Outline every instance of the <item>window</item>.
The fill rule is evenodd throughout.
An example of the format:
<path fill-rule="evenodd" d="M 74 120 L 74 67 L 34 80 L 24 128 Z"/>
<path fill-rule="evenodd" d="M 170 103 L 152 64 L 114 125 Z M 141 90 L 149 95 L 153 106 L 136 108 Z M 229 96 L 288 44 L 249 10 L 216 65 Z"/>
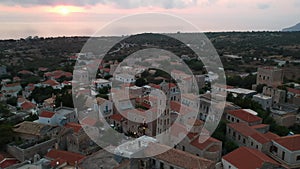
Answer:
<path fill-rule="evenodd" d="M 285 153 L 286 152 L 282 151 L 282 160 L 286 159 L 285 158 Z"/>
<path fill-rule="evenodd" d="M 300 160 L 300 156 L 299 154 L 296 158 L 297 162 L 298 161 Z"/>
<path fill-rule="evenodd" d="M 234 133 L 233 131 L 233 137 L 237 136 L 236 135 L 235 131 Z"/>
<path fill-rule="evenodd" d="M 234 122 L 234 118 L 232 116 L 231 121 Z"/>
<path fill-rule="evenodd" d="M 182 146 L 182 151 L 185 151 L 185 146 Z"/>
<path fill-rule="evenodd" d="M 237 123 L 239 123 L 239 119 L 237 119 Z"/>
<path fill-rule="evenodd" d="M 258 149 L 258 145 L 256 145 L 256 149 Z"/>
<path fill-rule="evenodd" d="M 251 142 L 251 146 L 253 146 L 253 142 Z"/>
<path fill-rule="evenodd" d="M 238 140 L 242 139 L 241 138 L 240 134 L 239 136 L 238 134 Z"/>
<path fill-rule="evenodd" d="M 164 163 L 160 162 L 160 169 L 164 169 Z"/>
<path fill-rule="evenodd" d="M 243 140 L 243 144 L 247 143 L 246 142 L 245 137 Z"/>

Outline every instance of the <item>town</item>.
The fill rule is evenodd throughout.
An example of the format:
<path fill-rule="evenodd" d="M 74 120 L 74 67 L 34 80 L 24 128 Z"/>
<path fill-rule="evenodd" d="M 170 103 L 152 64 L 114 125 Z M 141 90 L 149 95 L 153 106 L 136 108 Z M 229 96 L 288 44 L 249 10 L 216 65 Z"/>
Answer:
<path fill-rule="evenodd" d="M 285 69 L 286 65 L 299 66 L 297 62 L 275 61 L 267 61 L 260 58 L 254 58 L 250 61 L 241 56 L 225 54 L 221 55 L 227 77 L 227 84 L 217 83 L 218 73 L 206 71 L 205 65 L 185 48 L 179 52 L 180 56 L 178 60 L 173 60 L 169 55 L 157 55 L 152 58 L 132 57 L 123 62 L 118 56 L 126 55 L 126 51 L 140 49 L 140 44 L 125 42 L 120 44 L 119 50 L 113 49 L 105 59 L 98 59 L 97 54 L 91 52 L 66 54 L 66 59 L 56 68 L 37 65 L 17 71 L 3 64 L 0 68 L 1 83 L 0 104 L 0 131 L 1 135 L 0 168 L 32 169 L 36 168 L 47 169 L 55 168 L 70 169 L 112 168 L 117 169 L 191 169 L 206 168 L 210 169 L 251 168 L 300 168 L 300 85 L 296 75 L 291 76 Z M 232 65 L 248 62 L 257 66 L 241 72 L 229 67 Z M 169 74 L 156 68 L 157 64 L 169 64 L 172 69 Z M 180 64 L 187 64 L 194 74 L 177 68 Z M 9 62 L 22 63 L 18 58 L 12 62 L 8 54 L 16 51 L 7 50 L 5 59 Z M 129 145 L 125 144 L 131 137 L 136 141 Z M 35 38 L 30 38 L 22 41 L 34 42 Z M 31 57 L 27 57 L 25 62 L 33 62 Z M 163 134 L 167 133 L 168 138 L 159 138 Z M 210 124 L 216 124 L 215 130 L 210 128 Z M 90 74 L 96 69 L 95 78 Z M 148 43 L 145 47 L 154 47 Z M 169 48 L 177 49 L 176 45 Z M 166 106 L 162 110 L 161 105 Z"/>

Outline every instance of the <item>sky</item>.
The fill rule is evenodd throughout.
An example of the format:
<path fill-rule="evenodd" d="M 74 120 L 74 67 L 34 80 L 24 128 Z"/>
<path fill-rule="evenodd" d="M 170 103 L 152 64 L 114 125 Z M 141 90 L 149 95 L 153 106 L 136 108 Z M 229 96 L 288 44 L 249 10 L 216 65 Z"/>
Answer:
<path fill-rule="evenodd" d="M 203 0 L 59 0 L 0 0 L 0 20 L 1 24 L 0 29 L 0 39 L 12 39 L 24 38 L 31 36 L 49 37 L 52 36 L 91 36 L 104 26 L 122 17 L 131 15 L 151 12 L 169 14 L 179 17 L 194 25 L 200 32 L 231 31 L 262 31 L 266 30 L 273 31 L 277 31 L 294 25 L 300 22 L 300 0 Z M 164 26 L 161 28 L 163 32 L 186 32 L 181 24 L 175 28 L 167 26 L 166 20 L 161 20 Z M 139 18 L 135 20 L 134 26 L 138 29 L 142 29 L 141 26 L 145 27 L 153 26 L 154 21 Z M 114 33 L 123 35 L 126 24 L 123 28 L 114 27 Z M 159 20 L 162 18 L 157 18 L 154 20 Z"/>

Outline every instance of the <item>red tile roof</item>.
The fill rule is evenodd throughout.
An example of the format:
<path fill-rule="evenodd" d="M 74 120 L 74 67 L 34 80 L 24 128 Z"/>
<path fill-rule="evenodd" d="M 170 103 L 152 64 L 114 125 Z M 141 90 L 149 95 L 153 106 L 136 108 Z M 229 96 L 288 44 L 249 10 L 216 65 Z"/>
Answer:
<path fill-rule="evenodd" d="M 275 142 L 292 151 L 295 151 L 300 150 L 300 134 L 296 134 L 298 135 L 287 136 L 279 138 L 274 140 Z"/>
<path fill-rule="evenodd" d="M 229 110 L 227 113 L 240 119 L 244 121 L 249 123 L 261 121 L 262 120 L 261 118 L 250 113 L 242 109 L 237 109 L 239 110 Z"/>
<path fill-rule="evenodd" d="M 30 102 L 26 101 L 21 105 L 22 110 L 28 110 L 33 109 L 37 106 L 36 105 Z"/>
<path fill-rule="evenodd" d="M 75 131 L 74 132 L 78 133 L 82 127 L 80 124 L 71 122 L 69 123 L 68 123 L 64 126 L 67 128 L 71 128 Z"/>
<path fill-rule="evenodd" d="M 264 128 L 270 126 L 267 124 L 257 124 L 259 125 L 254 125 L 250 127 L 254 129 L 259 129 Z"/>
<path fill-rule="evenodd" d="M 191 143 L 191 145 L 192 145 L 197 148 L 201 150 L 204 150 L 214 145 L 219 144 L 222 142 L 212 137 L 210 137 L 202 143 L 200 143 L 199 139 L 199 135 L 198 137 L 194 139 Z M 219 147 L 220 152 L 222 148 L 221 146 L 220 146 Z"/>
<path fill-rule="evenodd" d="M 26 70 L 22 70 L 17 73 L 21 74 L 34 74 L 30 71 Z"/>
<path fill-rule="evenodd" d="M 290 92 L 296 94 L 300 94 L 300 90 L 292 88 L 287 88 L 288 92 Z"/>
<path fill-rule="evenodd" d="M 14 158 L 5 158 L 7 159 L 2 159 L 4 160 L 0 161 L 0 168 L 6 168 L 18 163 L 20 162 L 16 159 Z"/>
<path fill-rule="evenodd" d="M 42 83 L 44 84 L 52 86 L 56 86 L 60 84 L 56 81 L 50 79 Z"/>
<path fill-rule="evenodd" d="M 171 149 L 167 146 L 154 143 L 150 143 L 148 147 L 146 148 L 145 153 L 147 156 L 151 156 L 156 155 L 152 158 L 154 158 L 179 167 L 181 168 L 190 169 L 212 168 L 215 164 L 211 161 L 204 158 L 193 155 L 187 152 L 182 151 L 177 149 Z M 164 150 L 168 150 L 169 151 L 164 151 Z"/>
<path fill-rule="evenodd" d="M 234 167 L 244 169 L 252 169 L 261 168 L 263 164 L 267 162 L 268 163 L 275 164 L 273 165 L 279 166 L 279 163 L 278 163 L 263 153 L 255 149 L 253 149 L 245 147 L 241 147 L 224 156 L 223 155 L 223 159 L 227 161 L 233 165 Z"/>
<path fill-rule="evenodd" d="M 98 121 L 94 118 L 90 117 L 85 117 L 85 118 L 81 120 L 81 124 L 87 125 L 90 126 L 94 126 L 97 122 Z"/>
<path fill-rule="evenodd" d="M 75 164 L 77 160 L 77 164 L 78 163 L 84 158 L 86 157 L 80 154 L 66 151 L 59 150 L 53 149 L 49 151 L 45 156 L 48 158 L 55 160 L 60 159 L 64 160 L 70 165 L 75 165 Z"/>
<path fill-rule="evenodd" d="M 262 144 L 264 144 L 270 142 L 270 139 L 269 139 L 262 134 L 258 132 L 253 134 L 250 136 L 252 138 L 258 142 Z"/>
<path fill-rule="evenodd" d="M 231 124 L 227 124 L 227 126 L 233 129 L 238 132 L 247 137 L 255 133 L 259 131 L 257 131 L 249 126 L 245 123 L 229 123 Z"/>
<path fill-rule="evenodd" d="M 54 168 L 62 165 L 63 164 L 67 164 L 67 161 L 63 159 L 58 158 L 56 159 L 50 162 L 52 163 L 50 163 L 51 167 L 53 167 Z"/>
<path fill-rule="evenodd" d="M 55 114 L 54 112 L 48 111 L 42 111 L 39 116 L 40 117 L 48 118 L 52 118 Z"/>
<path fill-rule="evenodd" d="M 124 118 L 121 114 L 117 113 L 119 114 L 114 114 L 110 116 L 110 119 L 115 120 L 121 122 Z"/>
<path fill-rule="evenodd" d="M 171 110 L 175 111 L 181 114 L 181 115 L 185 115 L 191 113 L 195 112 L 193 113 L 195 113 L 196 109 L 195 111 L 194 109 L 181 104 L 182 103 L 180 103 L 176 101 L 170 101 L 170 106 Z"/>

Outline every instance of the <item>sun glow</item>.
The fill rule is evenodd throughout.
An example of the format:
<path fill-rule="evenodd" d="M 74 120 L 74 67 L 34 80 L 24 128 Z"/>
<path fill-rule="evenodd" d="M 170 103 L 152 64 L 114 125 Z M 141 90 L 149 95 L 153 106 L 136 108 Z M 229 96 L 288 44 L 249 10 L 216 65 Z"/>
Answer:
<path fill-rule="evenodd" d="M 51 12 L 56 13 L 62 15 L 68 15 L 72 13 L 79 12 L 83 12 L 84 10 L 82 8 L 73 6 L 58 6 L 54 7 L 48 10 Z"/>

